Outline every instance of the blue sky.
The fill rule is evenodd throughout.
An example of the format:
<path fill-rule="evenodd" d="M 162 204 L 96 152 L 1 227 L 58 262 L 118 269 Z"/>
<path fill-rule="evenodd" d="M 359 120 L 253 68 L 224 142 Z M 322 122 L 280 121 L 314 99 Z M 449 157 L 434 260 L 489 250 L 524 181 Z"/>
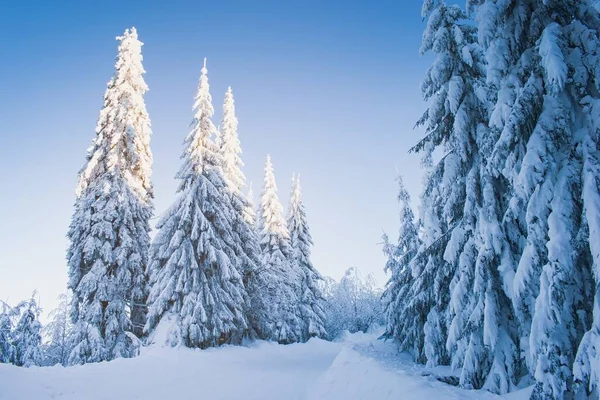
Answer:
<path fill-rule="evenodd" d="M 420 0 L 396 1 L 124 1 L 99 1 L 46 1 L 8 2 L 0 15 L 0 206 L 0 299 L 15 303 L 37 289 L 46 312 L 55 305 L 58 294 L 65 291 L 67 270 L 64 256 L 78 170 L 85 161 L 86 150 L 92 139 L 106 84 L 113 72 L 118 34 L 135 25 L 142 40 L 146 81 L 151 89 L 145 97 L 153 128 L 154 178 L 157 215 L 164 211 L 174 198 L 181 145 L 192 115 L 191 108 L 204 56 L 208 59 L 209 81 L 218 125 L 224 92 L 230 84 L 234 91 L 247 180 L 252 181 L 257 201 L 266 154 L 272 155 L 281 200 L 286 207 L 292 173 L 300 173 L 307 212 L 315 243 L 312 260 L 323 274 L 339 279 L 348 267 L 357 267 L 366 273 L 373 273 L 380 285 L 385 284 L 384 261 L 379 244 L 383 230 L 396 237 L 398 222 L 395 176 L 398 167 L 414 200 L 419 196 L 422 172 L 418 156 L 406 154 L 422 133 L 412 128 L 425 107 L 419 88 L 428 60 L 418 55 L 423 27 Z"/>

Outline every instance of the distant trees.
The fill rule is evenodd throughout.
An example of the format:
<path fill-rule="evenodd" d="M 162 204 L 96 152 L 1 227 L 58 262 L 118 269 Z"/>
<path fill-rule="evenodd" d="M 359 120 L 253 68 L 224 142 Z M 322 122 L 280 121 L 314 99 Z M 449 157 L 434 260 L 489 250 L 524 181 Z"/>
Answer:
<path fill-rule="evenodd" d="M 189 134 L 185 138 L 182 165 L 176 177 L 180 182 L 175 201 L 159 220 L 154 241 L 150 242 L 150 221 L 153 214 L 152 155 L 150 148 L 150 120 L 143 100 L 146 90 L 140 40 L 134 27 L 120 36 L 114 74 L 108 84 L 93 140 L 85 164 L 79 173 L 73 214 L 67 235 L 68 294 L 60 296 L 58 308 L 49 313 L 50 321 L 43 330 L 38 320 L 40 310 L 33 298 L 12 308 L 5 304 L 0 315 L 0 361 L 23 366 L 38 365 L 74 365 L 136 356 L 143 341 L 154 342 L 158 330 L 169 345 L 204 348 L 226 344 L 240 344 L 244 338 L 271 340 L 286 344 L 328 337 L 327 326 L 335 330 L 368 331 L 380 318 L 378 295 L 369 277 L 365 281 L 352 269 L 329 293 L 335 304 L 337 322 L 332 324 L 322 287 L 324 280 L 311 261 L 312 240 L 298 178 L 293 179 L 286 220 L 278 195 L 271 158 L 267 156 L 263 188 L 257 211 L 254 206 L 251 188 L 244 194 L 245 178 L 232 88 L 225 93 L 220 130 L 212 122 L 214 112 L 205 62 L 194 104 L 194 116 Z"/>
<path fill-rule="evenodd" d="M 287 225 L 290 236 L 291 253 L 291 262 L 299 272 L 298 295 L 301 316 L 303 324 L 301 341 L 305 341 L 312 337 L 326 337 L 326 331 L 324 326 L 325 314 L 323 307 L 324 300 L 318 283 L 322 278 L 318 271 L 314 268 L 311 259 L 311 248 L 313 244 L 302 199 L 299 175 L 292 179 L 292 189 L 289 205 Z"/>
<path fill-rule="evenodd" d="M 390 277 L 382 296 L 382 306 L 386 319 L 387 335 L 395 339 L 403 350 L 410 352 L 416 360 L 421 358 L 420 339 L 421 333 L 420 329 L 424 329 L 424 324 L 419 322 L 423 315 L 416 307 L 418 296 L 415 290 L 413 271 L 410 263 L 416 254 L 421 244 L 418 232 L 417 222 L 411 208 L 410 197 L 403 184 L 402 177 L 398 176 L 397 180 L 399 185 L 398 200 L 400 204 L 400 223 L 398 244 L 390 243 L 388 236 L 384 235 L 384 253 L 388 258 L 385 268 L 386 272 L 390 273 Z"/>
<path fill-rule="evenodd" d="M 349 268 L 338 283 L 328 277 L 322 284 L 322 289 L 325 295 L 326 302 L 324 304 L 326 318 L 325 327 L 328 339 L 332 340 L 337 338 L 347 330 L 351 333 L 360 332 L 367 332 L 373 328 L 384 323 L 382 305 L 380 300 L 381 292 L 371 275 L 363 276 L 357 268 Z"/>
<path fill-rule="evenodd" d="M 288 227 L 283 216 L 283 207 L 279 201 L 271 158 L 267 155 L 263 187 L 258 215 L 258 238 L 262 257 L 259 269 L 251 282 L 251 291 L 260 297 L 260 303 L 255 303 L 251 308 L 262 313 L 263 317 L 258 319 L 263 321 L 258 328 L 259 337 L 272 339 L 282 343 L 293 343 L 303 340 L 303 323 L 299 303 L 299 297 L 301 281 L 300 271 L 297 265 L 293 260 L 294 255 L 291 245 Z"/>
<path fill-rule="evenodd" d="M 70 351 L 69 337 L 70 337 L 73 325 L 69 315 L 69 305 L 71 300 L 68 294 L 62 294 L 58 297 L 59 303 L 56 309 L 52 310 L 48 316 L 50 320 L 43 328 L 43 334 L 49 341 L 43 346 L 44 356 L 44 365 L 51 365 L 60 364 L 64 366 L 68 365 L 68 358 Z"/>
<path fill-rule="evenodd" d="M 246 268 L 254 269 L 253 263 L 258 254 L 247 254 L 241 240 L 251 237 L 248 225 L 243 221 L 242 209 L 237 210 L 233 203 L 235 199 L 227 185 L 239 184 L 224 175 L 223 168 L 224 162 L 222 154 L 212 139 L 217 130 L 212 123 L 213 110 L 205 63 L 194 105 L 195 112 L 191 132 L 186 136 L 182 167 L 176 176 L 181 182 L 178 189 L 179 197 L 156 226 L 159 230 L 151 248 L 150 274 L 152 287 L 150 292 L 148 322 L 145 330 L 151 334 L 163 320 L 170 323 L 168 337 L 169 344 L 204 348 L 225 343 L 239 344 L 248 331 L 246 311 L 247 292 L 243 280 Z M 221 142 L 227 143 L 227 135 Z"/>

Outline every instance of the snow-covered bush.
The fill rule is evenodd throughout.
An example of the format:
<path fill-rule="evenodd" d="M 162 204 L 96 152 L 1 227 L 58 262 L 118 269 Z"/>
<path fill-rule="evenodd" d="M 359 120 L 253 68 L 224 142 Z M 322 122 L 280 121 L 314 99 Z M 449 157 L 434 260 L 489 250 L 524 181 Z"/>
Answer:
<path fill-rule="evenodd" d="M 325 326 L 327 337 L 331 340 L 338 338 L 344 331 L 355 332 L 368 332 L 374 327 L 383 325 L 383 313 L 380 300 L 381 292 L 371 275 L 363 276 L 358 269 L 353 267 L 348 269 L 339 283 L 330 278 L 325 278 L 321 288 L 326 299 L 325 308 L 326 317 Z"/>
<path fill-rule="evenodd" d="M 13 358 L 13 346 L 11 338 L 15 310 L 6 303 L 4 302 L 0 302 L 1 307 L 0 312 L 0 363 L 10 363 Z"/>
<path fill-rule="evenodd" d="M 70 351 L 68 338 L 72 328 L 72 323 L 69 317 L 69 310 L 70 296 L 67 294 L 62 294 L 58 297 L 59 303 L 58 307 L 49 313 L 50 321 L 43 329 L 44 337 L 48 339 L 44 344 L 44 359 L 43 364 L 49 366 L 59 364 L 67 366 L 68 356 Z"/>
<path fill-rule="evenodd" d="M 7 303 L 2 303 L 2 310 L 0 314 L 0 363 L 9 363 L 14 365 L 27 367 L 42 364 L 41 333 L 42 327 L 39 321 L 39 317 L 41 310 L 36 301 L 34 292 L 31 298 L 21 302 L 15 307 L 10 307 Z"/>

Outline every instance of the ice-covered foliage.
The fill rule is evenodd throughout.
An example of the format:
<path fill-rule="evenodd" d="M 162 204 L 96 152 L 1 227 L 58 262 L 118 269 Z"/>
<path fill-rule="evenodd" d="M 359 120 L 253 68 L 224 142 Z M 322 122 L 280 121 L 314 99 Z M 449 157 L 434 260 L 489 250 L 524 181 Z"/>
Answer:
<path fill-rule="evenodd" d="M 267 156 L 263 188 L 258 215 L 258 238 L 262 254 L 262 258 L 259 269 L 254 272 L 248 285 L 251 298 L 250 312 L 253 320 L 257 322 L 255 329 L 259 337 L 264 339 L 275 340 L 281 343 L 293 343 L 303 340 L 303 319 L 300 306 L 301 280 L 301 272 L 294 261 L 290 240 L 289 232 L 283 214 L 283 208 L 278 198 L 276 183 L 270 156 Z"/>
<path fill-rule="evenodd" d="M 486 127 L 490 94 L 485 82 L 486 66 L 483 52 L 477 41 L 476 28 L 458 6 L 446 6 L 443 1 L 426 1 L 422 11 L 429 21 L 423 37 L 422 52 L 431 52 L 435 58 L 423 84 L 423 93 L 430 106 L 419 123 L 425 126 L 426 136 L 414 149 L 423 153 L 424 164 L 429 166 L 421 202 L 422 244 L 411 263 L 414 280 L 410 296 L 411 318 L 419 317 L 412 324 L 414 349 L 417 359 L 433 366 L 450 362 L 453 368 L 460 372 L 460 385 L 469 388 L 485 388 L 496 393 L 506 393 L 516 384 L 515 362 L 518 358 L 517 335 L 513 324 L 510 297 L 504 290 L 510 271 L 502 270 L 503 252 L 506 240 L 500 227 L 497 200 L 492 190 L 500 185 L 489 172 L 487 162 L 490 155 L 492 135 Z M 442 149 L 442 158 L 434 163 L 433 151 Z"/>
<path fill-rule="evenodd" d="M 363 276 L 358 269 L 353 267 L 347 270 L 339 283 L 330 278 L 325 278 L 324 292 L 326 301 L 325 308 L 326 317 L 325 328 L 327 332 L 327 337 L 331 340 L 337 339 L 345 332 L 367 332 L 384 323 L 383 311 L 380 299 L 381 291 L 377 286 L 372 275 Z"/>
<path fill-rule="evenodd" d="M 147 87 L 141 75 L 145 72 L 142 65 L 141 46 L 136 29 L 132 28 L 125 31 L 123 36 L 117 38 L 120 42 L 114 75 L 108 84 L 94 139 L 88 151 L 87 161 L 80 173 L 74 212 L 68 234 L 70 244 L 67 254 L 69 273 L 68 288 L 73 291 L 71 317 L 74 323 L 69 364 L 76 364 L 109 360 L 119 357 L 130 357 L 137 354 L 136 341 L 129 332 L 141 335 L 145 317 L 145 301 L 147 293 L 146 269 L 148 258 L 150 220 L 153 210 L 152 202 L 153 194 L 150 179 L 152 156 L 149 148 L 150 136 L 150 123 L 143 99 Z"/>
<path fill-rule="evenodd" d="M 62 294 L 58 297 L 59 303 L 56 309 L 52 310 L 48 316 L 50 320 L 43 328 L 44 337 L 48 340 L 44 346 L 44 365 L 51 365 L 60 364 L 66 367 L 68 360 L 68 356 L 70 351 L 68 338 L 71 333 L 72 327 L 72 323 L 69 317 L 69 310 L 70 296 L 67 294 Z"/>
<path fill-rule="evenodd" d="M 38 305 L 34 294 L 31 299 L 23 301 L 16 306 L 16 311 L 18 314 L 18 319 L 11 333 L 11 340 L 13 348 L 12 360 L 11 363 L 19 366 L 28 367 L 36 365 L 41 365 L 43 361 L 42 348 L 42 326 L 39 320 L 41 309 Z"/>
<path fill-rule="evenodd" d="M 409 295 L 413 282 L 412 271 L 410 267 L 410 262 L 416 254 L 419 247 L 420 241 L 418 234 L 418 227 L 410 202 L 410 196 L 403 184 L 402 176 L 398 176 L 397 180 L 399 185 L 398 200 L 400 207 L 400 225 L 397 245 L 390 243 L 387 235 L 383 235 L 383 251 L 388 259 L 384 270 L 391 275 L 382 296 L 382 303 L 386 320 L 386 336 L 392 338 L 398 342 L 400 349 L 411 352 L 414 350 L 413 345 L 416 342 L 412 330 L 415 326 L 414 314 L 410 314 L 407 308 L 410 301 Z M 418 358 L 417 354 L 413 353 L 413 357 Z"/>
<path fill-rule="evenodd" d="M 301 316 L 303 324 L 301 341 L 305 341 L 312 337 L 326 338 L 326 333 L 324 325 L 325 320 L 324 305 L 324 299 L 318 283 L 322 278 L 320 274 L 314 267 L 311 260 L 311 248 L 313 244 L 307 221 L 301 191 L 299 175 L 292 179 L 292 189 L 288 212 L 287 227 L 289 232 L 292 255 L 291 262 L 295 264 L 295 268 L 299 271 L 300 277 L 298 297 Z"/>
<path fill-rule="evenodd" d="M 252 183 L 250 183 L 245 197 L 246 201 L 244 212 L 244 219 L 251 229 L 256 230 L 256 206 L 254 202 L 254 193 L 252 187 Z"/>
<path fill-rule="evenodd" d="M 590 0 L 517 0 L 513 1 L 477 0 L 467 1 L 468 15 L 455 6 L 446 6 L 442 1 L 426 0 L 422 9 L 429 22 L 423 37 L 423 52 L 432 52 L 435 58 L 422 87 L 430 107 L 419 122 L 425 127 L 426 137 L 413 149 L 422 153 L 427 172 L 421 204 L 420 248 L 411 262 L 413 295 L 408 295 L 416 313 L 405 313 L 418 333 L 408 337 L 415 357 L 432 365 L 445 362 L 445 351 L 453 368 L 460 372 L 460 385 L 502 393 L 513 390 L 522 378 L 534 377 L 536 382 L 531 399 L 597 398 L 600 372 L 597 345 L 600 329 L 598 319 L 598 233 L 600 229 L 599 151 L 600 25 L 597 4 Z"/>
<path fill-rule="evenodd" d="M 42 344 L 42 328 L 39 318 L 41 310 L 35 299 L 35 291 L 30 299 L 20 302 L 17 306 L 13 307 L 4 302 L 0 302 L 1 307 L 0 312 L 0 363 L 13 364 L 17 366 L 29 367 L 36 365 L 42 365 L 43 361 Z"/>
<path fill-rule="evenodd" d="M 14 322 L 13 321 L 15 313 L 14 309 L 4 302 L 0 301 L 1 310 L 0 311 L 0 363 L 11 363 L 13 359 L 14 349 L 11 336 Z"/>
<path fill-rule="evenodd" d="M 213 138 L 217 130 L 212 123 L 213 109 L 205 63 L 203 68 L 194 105 L 195 114 L 191 124 L 192 128 L 184 143 L 183 164 L 176 177 L 180 180 L 177 199 L 162 217 L 157 225 L 159 231 L 151 246 L 149 311 L 146 331 L 152 334 L 162 320 L 170 322 L 167 341 L 169 345 L 206 348 L 226 343 L 239 344 L 248 332 L 248 322 L 246 316 L 247 293 L 243 283 L 245 268 L 255 268 L 257 248 L 253 254 L 248 254 L 243 244 L 252 235 L 235 203 L 237 197 L 231 196 L 222 167 L 222 156 Z"/>
<path fill-rule="evenodd" d="M 579 396 L 594 396 L 594 362 L 589 363 L 590 352 L 583 337 L 586 330 L 593 336 L 593 302 L 595 291 L 591 284 L 596 266 L 592 255 L 596 240 L 589 232 L 593 222 L 585 207 L 598 202 L 597 185 L 594 178 L 595 190 L 585 193 L 586 161 L 595 164 L 594 156 L 587 158 L 589 142 L 597 153 L 597 123 L 593 118 L 593 104 L 598 101 L 598 39 L 599 17 L 592 1 L 557 1 L 529 0 L 518 1 L 512 6 L 487 0 L 475 6 L 480 40 L 485 49 L 488 62 L 488 81 L 498 93 L 490 118 L 492 137 L 497 137 L 490 160 L 491 171 L 506 183 L 504 187 L 496 186 L 494 191 L 502 216 L 503 227 L 509 240 L 507 261 L 499 269 L 514 273 L 513 282 L 505 278 L 507 294 L 511 294 L 518 322 L 524 361 L 537 382 L 532 399 L 561 399 L 577 390 Z M 581 341 L 582 350 L 574 361 Z"/>
<path fill-rule="evenodd" d="M 238 135 L 238 121 L 235 112 L 235 108 L 234 99 L 231 87 L 229 87 L 225 95 L 223 106 L 222 121 L 220 127 L 220 141 L 219 145 L 223 160 L 223 172 L 227 183 L 232 191 L 241 194 L 241 191 L 245 184 L 245 177 L 242 171 L 243 163 L 240 156 L 242 151 Z"/>

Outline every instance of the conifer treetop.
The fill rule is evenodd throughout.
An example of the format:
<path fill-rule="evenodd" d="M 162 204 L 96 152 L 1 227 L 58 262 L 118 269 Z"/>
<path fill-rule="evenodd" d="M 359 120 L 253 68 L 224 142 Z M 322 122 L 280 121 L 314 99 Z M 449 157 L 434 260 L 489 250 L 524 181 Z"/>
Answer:
<path fill-rule="evenodd" d="M 241 145 L 238 136 L 238 121 L 235 112 L 235 104 L 232 90 L 230 85 L 225 95 L 223 106 L 223 114 L 219 132 L 219 136 L 220 140 L 219 145 L 223 160 L 223 165 L 224 173 L 228 186 L 232 192 L 240 195 L 245 184 L 245 177 L 242 171 L 243 163 L 240 156 L 242 153 Z"/>
<path fill-rule="evenodd" d="M 217 168 L 220 164 L 220 158 L 217 147 L 211 137 L 216 134 L 217 130 L 211 119 L 214 113 L 208 78 L 208 72 L 205 58 L 193 107 L 194 113 L 194 117 L 191 123 L 191 130 L 184 140 L 185 149 L 182 155 L 183 164 L 176 177 L 182 180 L 179 190 L 180 192 L 207 168 Z"/>
<path fill-rule="evenodd" d="M 107 172 L 113 175 L 121 174 L 130 188 L 146 203 L 150 203 L 153 197 L 153 189 L 151 181 L 151 172 L 153 157 L 150 149 L 151 127 L 143 96 L 149 89 L 143 78 L 145 71 L 142 64 L 143 58 L 141 52 L 142 43 L 139 39 L 135 28 L 125 30 L 124 35 L 116 37 L 119 43 L 114 75 L 108 83 L 104 98 L 104 105 L 97 123 L 96 136 L 88 150 L 87 163 L 80 172 L 76 195 L 80 196 L 94 178 Z"/>
<path fill-rule="evenodd" d="M 281 240 L 285 240 L 289 239 L 289 234 L 283 216 L 283 208 L 278 198 L 277 191 L 277 187 L 274 174 L 273 166 L 270 155 L 267 155 L 265 168 L 264 185 L 261 197 L 261 202 L 259 220 L 260 224 L 259 229 L 261 236 L 264 238 L 271 235 L 276 236 Z"/>

